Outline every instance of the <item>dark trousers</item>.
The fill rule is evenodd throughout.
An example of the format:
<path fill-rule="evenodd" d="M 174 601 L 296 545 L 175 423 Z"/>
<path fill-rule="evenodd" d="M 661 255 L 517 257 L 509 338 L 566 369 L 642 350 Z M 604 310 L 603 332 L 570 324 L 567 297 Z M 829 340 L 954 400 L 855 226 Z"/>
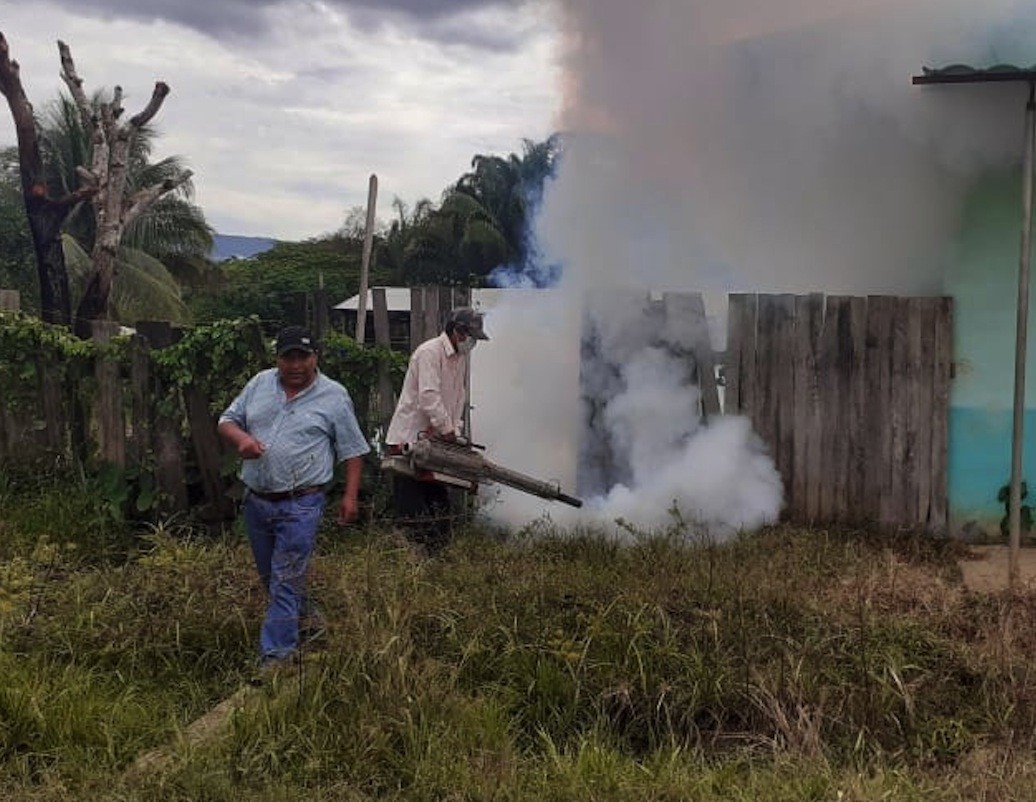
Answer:
<path fill-rule="evenodd" d="M 449 544 L 452 533 L 452 516 L 448 488 L 439 482 L 429 481 L 420 481 L 408 476 L 397 474 L 393 476 L 393 507 L 397 524 L 401 527 L 409 540 L 425 547 L 430 554 L 440 551 Z"/>

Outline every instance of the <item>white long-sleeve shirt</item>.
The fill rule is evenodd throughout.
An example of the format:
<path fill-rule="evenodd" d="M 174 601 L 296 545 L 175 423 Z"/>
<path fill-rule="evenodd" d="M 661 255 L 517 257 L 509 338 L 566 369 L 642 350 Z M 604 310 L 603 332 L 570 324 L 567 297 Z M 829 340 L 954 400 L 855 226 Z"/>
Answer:
<path fill-rule="evenodd" d="M 444 333 L 418 346 L 411 355 L 398 402 L 385 439 L 388 446 L 415 442 L 420 433 L 431 427 L 439 434 L 462 433 L 466 400 L 466 390 L 469 360 L 467 355 L 457 353 L 448 336 Z"/>

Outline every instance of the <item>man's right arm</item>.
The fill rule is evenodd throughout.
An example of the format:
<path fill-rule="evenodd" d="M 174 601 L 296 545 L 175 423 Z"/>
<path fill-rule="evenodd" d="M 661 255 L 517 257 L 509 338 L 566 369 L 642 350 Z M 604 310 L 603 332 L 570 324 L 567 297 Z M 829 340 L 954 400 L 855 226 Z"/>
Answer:
<path fill-rule="evenodd" d="M 218 433 L 228 444 L 232 446 L 243 459 L 255 459 L 261 457 L 265 450 L 264 444 L 250 434 L 233 421 L 229 420 L 222 420 L 217 427 Z"/>
<path fill-rule="evenodd" d="M 430 423 L 431 435 L 448 436 L 454 434 L 456 426 L 444 403 L 442 395 L 442 366 L 437 355 L 432 350 L 416 355 L 418 374 L 418 406 L 427 417 Z"/>
<path fill-rule="evenodd" d="M 221 415 L 218 423 L 217 430 L 222 439 L 235 449 L 243 459 L 255 459 L 261 456 L 265 450 L 264 444 L 254 437 L 247 431 L 245 409 L 252 390 L 259 377 L 252 378 L 239 394 Z"/>

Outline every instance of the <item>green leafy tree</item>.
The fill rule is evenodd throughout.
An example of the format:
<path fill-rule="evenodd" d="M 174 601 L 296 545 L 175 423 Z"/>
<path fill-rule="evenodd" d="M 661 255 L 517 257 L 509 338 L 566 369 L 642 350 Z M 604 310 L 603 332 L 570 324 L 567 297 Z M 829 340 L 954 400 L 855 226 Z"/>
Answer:
<path fill-rule="evenodd" d="M 406 282 L 406 255 L 407 247 L 414 233 L 434 210 L 434 206 L 430 200 L 422 199 L 411 209 L 397 196 L 392 203 L 395 216 L 386 228 L 376 235 L 373 261 L 392 284 Z"/>
<path fill-rule="evenodd" d="M 188 301 L 196 322 L 207 322 L 229 317 L 258 316 L 269 334 L 285 323 L 301 323 L 307 318 L 307 304 L 315 291 L 323 288 L 330 303 L 335 303 L 358 292 L 362 245 L 362 240 L 338 233 L 301 242 L 279 242 L 272 248 L 251 258 L 230 260 L 220 265 L 218 281 L 199 289 Z M 370 285 L 391 283 L 393 277 L 377 264 L 371 268 Z"/>
<path fill-rule="evenodd" d="M 404 205 L 396 205 L 397 217 L 390 226 L 384 242 L 383 256 L 408 284 L 434 283 L 471 286 L 480 284 L 496 269 L 505 265 L 524 266 L 537 256 L 527 232 L 531 215 L 541 200 L 545 180 L 553 174 L 560 151 L 559 137 L 555 135 L 541 142 L 524 139 L 522 153 L 503 156 L 477 154 L 472 160 L 472 169 L 446 190 L 438 208 L 423 200 L 409 217 Z"/>
<path fill-rule="evenodd" d="M 513 252 L 493 217 L 477 199 L 465 193 L 448 190 L 441 205 L 415 224 L 403 251 L 404 275 L 409 284 L 434 283 L 457 286 L 467 286 L 478 283 L 492 268 L 513 258 Z"/>
<path fill-rule="evenodd" d="M 18 157 L 16 148 L 0 149 L 0 288 L 17 290 L 20 294 L 22 310 L 38 312 L 39 285 L 36 270 L 32 238 L 19 186 Z"/>
<path fill-rule="evenodd" d="M 472 170 L 462 176 L 453 188 L 456 192 L 468 195 L 476 199 L 489 215 L 507 243 L 512 259 L 522 264 L 530 257 L 527 233 L 530 215 L 541 201 L 544 183 L 554 172 L 560 151 L 558 134 L 540 142 L 524 139 L 522 155 L 512 154 L 506 157 L 479 154 L 472 158 Z"/>
<path fill-rule="evenodd" d="M 53 196 L 48 192 L 35 115 L 21 81 L 19 64 L 11 58 L 7 41 L 0 32 L 0 93 L 6 98 L 14 123 L 17 141 L 18 173 L 23 203 L 32 241 L 38 281 L 41 315 L 45 321 L 68 327 L 72 320 L 70 291 L 61 242 L 61 228 L 74 204 L 96 192 L 96 187 L 89 187 L 68 195 Z"/>

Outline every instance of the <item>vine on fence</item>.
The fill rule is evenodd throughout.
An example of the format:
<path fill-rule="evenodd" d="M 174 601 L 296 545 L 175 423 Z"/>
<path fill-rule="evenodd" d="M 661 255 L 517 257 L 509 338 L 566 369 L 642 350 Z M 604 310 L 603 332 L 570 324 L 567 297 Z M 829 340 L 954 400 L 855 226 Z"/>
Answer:
<path fill-rule="evenodd" d="M 98 352 L 97 344 L 76 338 L 65 328 L 49 324 L 22 312 L 0 312 L 0 381 L 2 406 L 7 409 L 30 408 L 37 402 L 44 370 L 62 378 L 72 375 L 84 376 L 91 366 Z"/>
<path fill-rule="evenodd" d="M 57 382 L 66 400 L 92 410 L 98 390 L 93 371 L 98 357 L 117 364 L 117 375 L 124 391 L 129 389 L 134 348 L 129 348 L 133 336 L 119 336 L 102 345 L 76 338 L 69 331 L 24 314 L 0 312 L 0 409 L 18 410 L 19 425 L 37 425 L 45 376 L 49 382 Z M 224 320 L 190 329 L 175 345 L 148 351 L 152 389 L 161 388 L 161 392 L 146 399 L 152 420 L 155 415 L 186 421 L 185 393 L 201 393 L 214 420 L 254 373 L 275 365 L 273 342 L 264 337 L 258 317 Z M 385 369 L 394 389 L 400 388 L 408 357 L 382 347 L 362 348 L 346 335 L 332 333 L 326 336 L 320 355 L 320 370 L 349 389 L 363 430 L 372 435 L 369 400 L 377 388 L 381 371 Z M 95 471 L 115 514 L 117 510 L 145 511 L 154 505 L 154 489 L 150 483 L 153 453 L 140 454 L 141 463 L 118 468 L 94 465 Z M 91 437 L 89 430 L 71 434 L 72 454 L 92 455 L 90 444 L 75 441 Z M 4 457 L 9 461 L 23 458 L 21 452 L 8 449 Z M 148 430 L 149 421 L 132 421 L 139 432 Z M 130 409 L 129 395 L 124 392 L 123 403 Z"/>
<path fill-rule="evenodd" d="M 270 365 L 269 350 L 264 343 L 258 317 L 221 320 L 189 330 L 182 339 L 168 347 L 151 352 L 152 364 L 167 393 L 166 402 L 177 398 L 184 389 L 191 387 L 200 389 L 209 400 L 210 408 L 216 414 L 225 408 L 252 374 Z"/>

